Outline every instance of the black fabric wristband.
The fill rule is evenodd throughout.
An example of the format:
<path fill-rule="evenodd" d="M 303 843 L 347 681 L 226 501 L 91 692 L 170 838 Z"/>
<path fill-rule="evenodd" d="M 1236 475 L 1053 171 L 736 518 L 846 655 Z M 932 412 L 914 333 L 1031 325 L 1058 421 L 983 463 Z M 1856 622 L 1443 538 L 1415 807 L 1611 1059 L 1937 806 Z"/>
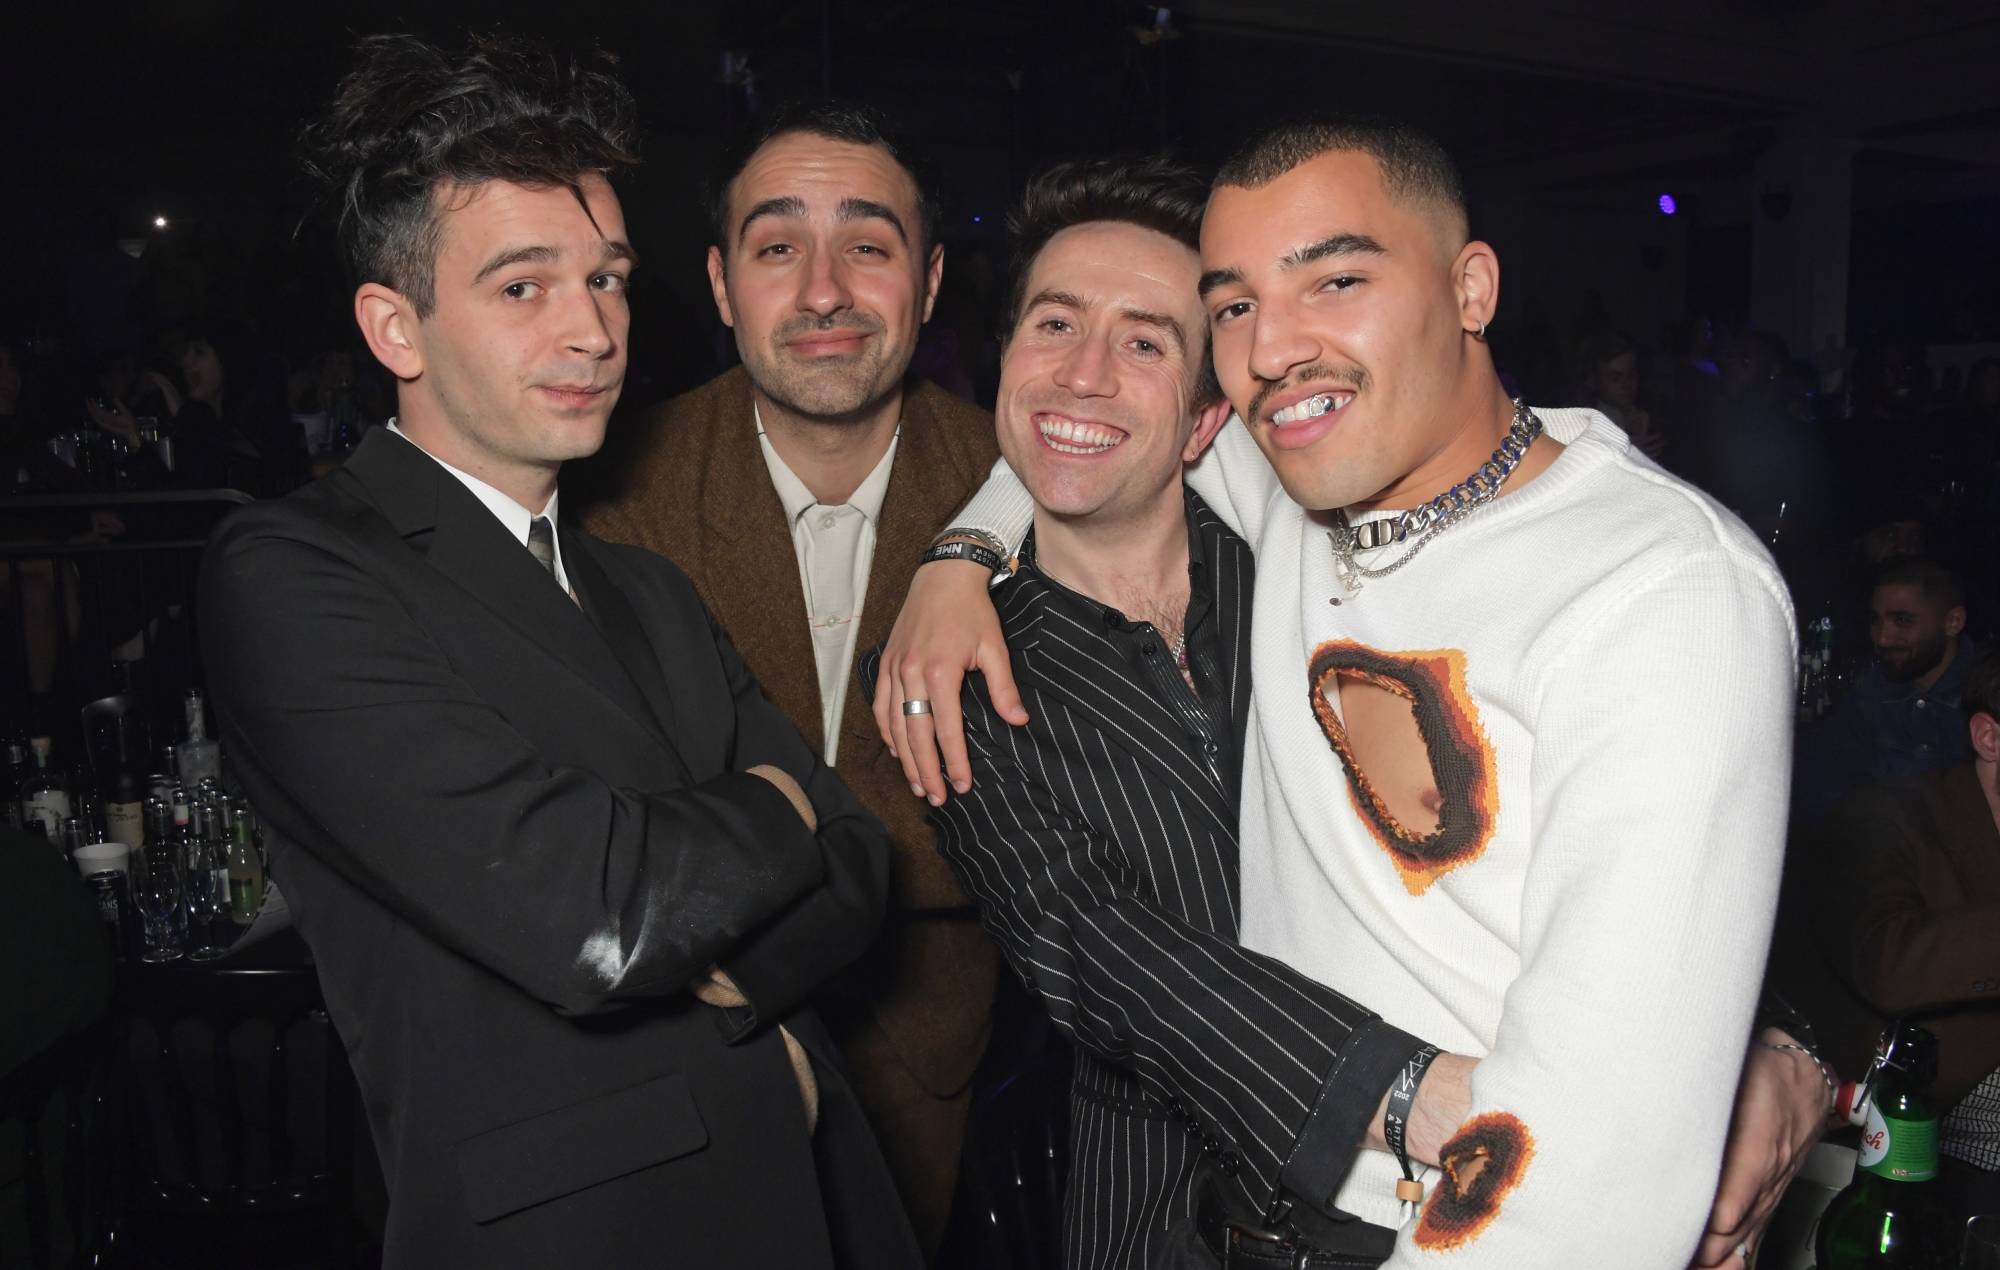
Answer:
<path fill-rule="evenodd" d="M 1384 1117 L 1384 1139 L 1396 1158 L 1405 1180 L 1415 1181 L 1406 1148 L 1406 1132 L 1416 1093 L 1429 1066 L 1441 1051 L 1436 1045 L 1424 1044 L 1409 1057 L 1390 1086 Z"/>
<path fill-rule="evenodd" d="M 997 574 L 1008 570 L 1007 562 L 997 553 L 982 545 L 965 541 L 954 541 L 931 546 L 925 550 L 920 559 L 920 565 L 942 560 L 965 560 L 980 564 Z"/>

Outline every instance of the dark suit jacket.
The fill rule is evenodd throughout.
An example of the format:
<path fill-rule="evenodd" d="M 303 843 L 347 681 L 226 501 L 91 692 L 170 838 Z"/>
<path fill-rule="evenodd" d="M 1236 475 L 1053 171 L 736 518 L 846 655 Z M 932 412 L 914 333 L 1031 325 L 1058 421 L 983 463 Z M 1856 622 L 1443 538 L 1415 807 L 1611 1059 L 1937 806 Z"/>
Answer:
<path fill-rule="evenodd" d="M 982 676 L 969 677 L 962 693 L 975 787 L 939 809 L 940 848 L 979 903 L 986 927 L 1077 1052 L 1071 1109 L 1071 1164 L 1064 1233 L 1065 1264 L 1074 1270 L 1154 1266 L 1175 1246 L 1167 1230 L 1189 1214 L 1196 1167 L 1205 1156 L 1234 1192 L 1237 1212 L 1255 1220 L 1284 1192 L 1301 1224 L 1338 1189 L 1390 1079 L 1419 1043 L 1366 1009 L 1282 963 L 1239 946 L 1238 770 L 1250 699 L 1251 551 L 1189 491 L 1191 665 L 1206 694 L 1199 704 L 1185 690 L 1158 633 L 1055 584 L 1034 565 L 1031 538 L 1020 571 L 993 594 L 1030 722 L 1017 729 L 994 713 Z M 1329 1209 L 1306 1231 L 1325 1247 L 1389 1246 L 1388 1231 L 1337 1221 Z"/>
<path fill-rule="evenodd" d="M 639 545 L 669 557 L 685 570 L 770 697 L 817 753 L 825 751 L 819 679 L 790 529 L 755 434 L 750 381 L 740 367 L 666 404 L 650 418 L 612 497 L 585 514 L 590 529 L 605 539 Z M 998 959 L 972 922 L 911 925 L 896 918 L 929 913 L 969 913 L 966 900 L 936 849 L 923 800 L 916 798 L 873 723 L 870 694 L 852 685 L 845 700 L 837 758 L 839 777 L 889 829 L 894 848 L 887 946 L 871 957 L 870 1005 L 896 1056 L 933 1095 L 946 1096 L 965 1087 L 983 1050 Z M 998 453 L 990 416 L 928 383 L 913 380 L 905 392 L 903 425 L 884 503 L 856 647 L 867 650 L 887 639 L 923 550 L 985 479 Z"/>
<path fill-rule="evenodd" d="M 200 630 L 231 764 L 271 830 L 272 869 L 316 958 L 331 1015 L 354 1064 L 389 1188 L 387 1266 L 907 1265 L 916 1257 L 881 1164 L 804 999 L 825 975 L 860 952 L 878 925 L 888 878 L 886 838 L 767 702 L 682 575 L 664 560 L 564 527 L 560 545 L 576 604 L 458 481 L 410 443 L 377 429 L 341 470 L 286 499 L 244 509 L 221 526 L 203 563 Z M 777 1021 L 817 1048 L 824 1098 L 819 1135 L 808 1138 Z M 752 1003 L 729 1013 L 695 1003 L 684 985 L 719 961 Z M 745 770 L 760 763 L 784 768 L 811 796 L 820 822 L 815 835 L 775 787 Z"/>

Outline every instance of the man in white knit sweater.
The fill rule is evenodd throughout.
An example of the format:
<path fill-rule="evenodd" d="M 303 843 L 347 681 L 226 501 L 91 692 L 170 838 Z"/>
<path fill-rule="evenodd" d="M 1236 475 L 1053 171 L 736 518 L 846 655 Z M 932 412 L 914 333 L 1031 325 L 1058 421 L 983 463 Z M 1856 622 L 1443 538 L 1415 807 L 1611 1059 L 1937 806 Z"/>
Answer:
<path fill-rule="evenodd" d="M 1695 1256 L 1715 1189 L 1769 936 L 1784 833 L 1793 652 L 1790 605 L 1777 571 L 1745 527 L 1698 492 L 1661 471 L 1594 411 L 1532 411 L 1505 398 L 1483 338 L 1499 293 L 1495 253 L 1468 235 L 1456 171 L 1434 142 L 1406 128 L 1335 123 L 1279 128 L 1246 148 L 1219 173 L 1202 232 L 1203 293 L 1217 373 L 1244 426 L 1226 429 L 1189 481 L 1257 550 L 1253 704 L 1243 789 L 1242 940 L 1371 1005 L 1395 1026 L 1481 1060 L 1472 1078 L 1471 1113 L 1428 1171 L 1418 1212 L 1393 1155 L 1363 1150 L 1332 1202 L 1342 1210 L 1403 1231 L 1390 1265 L 1681 1268 Z M 988 615 L 965 603 L 964 565 L 927 567 L 888 649 L 877 713 L 913 773 L 933 737 L 893 710 L 903 698 L 937 701 L 936 736 L 962 782 L 951 671 L 976 664 L 1003 710 L 1005 652 L 962 634 Z M 1764 1177 L 1738 1183 L 1769 1200 L 1813 1117 L 1776 1114 L 1755 1123 L 1776 1141 Z M 996 481 L 959 519 L 1013 537 L 1027 522 L 1019 488 Z M 1719 1260 L 1740 1222 L 1722 1204 L 1699 1259 Z"/>

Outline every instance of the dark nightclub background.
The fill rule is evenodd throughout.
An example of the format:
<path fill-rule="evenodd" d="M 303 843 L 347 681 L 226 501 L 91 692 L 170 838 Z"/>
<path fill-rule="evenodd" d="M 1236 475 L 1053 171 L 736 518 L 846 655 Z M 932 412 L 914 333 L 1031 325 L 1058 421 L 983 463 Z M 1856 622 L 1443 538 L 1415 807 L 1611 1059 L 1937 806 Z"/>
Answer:
<path fill-rule="evenodd" d="M 1927 552 L 1963 573 L 1970 624 L 1954 655 L 1960 679 L 2000 610 L 2000 72 L 2000 0 L 1187 0 L 657 0 L 653 3 L 318 3 L 188 0 L 116 5 L 14 1 L 0 7 L 0 723 L 17 789 L 47 794 L 54 778 L 27 762 L 26 738 L 50 736 L 81 795 L 92 706 L 121 701 L 112 776 L 131 774 L 125 729 L 177 741 L 200 659 L 189 581 L 214 518 L 336 466 L 394 407 L 392 386 L 358 341 L 345 280 L 296 166 L 296 140 L 369 33 L 407 30 L 453 46 L 481 30 L 615 52 L 644 120 L 645 163 L 621 185 L 625 218 L 645 263 L 635 290 L 629 378 L 597 473 L 611 471 L 651 407 L 714 376 L 735 358 L 708 291 L 700 179 L 724 138 L 760 108 L 799 97 L 854 97 L 887 110 L 929 161 L 945 208 L 945 282 L 915 366 L 948 389 L 990 405 L 999 369 L 994 319 L 1008 285 L 1003 221 L 1028 177 L 1064 157 L 1163 148 L 1214 165 L 1256 128 L 1310 108 L 1368 111 L 1410 118 L 1439 135 L 1466 166 L 1476 234 L 1497 246 L 1504 282 L 1490 340 L 1503 376 L 1535 405 L 1596 405 L 1663 463 L 1744 516 L 1785 568 L 1801 623 L 1798 772 L 1839 792 L 1859 775 L 1811 756 L 1813 739 L 1863 737 L 1871 750 L 1928 772 L 1966 744 L 1953 686 L 1931 732 L 1903 727 L 1928 702 L 1887 679 L 1867 612 L 1875 569 Z M 36 1214 L 89 1197 L 84 1186 L 41 1205 L 9 1127 L 12 1082 L 0 1081 L 0 1265 L 33 1241 Z M 325 1092 L 324 1177 L 346 1179 L 342 1065 L 322 1024 L 318 1068 L 295 1086 Z M 138 1000 L 127 975 L 105 1049 L 45 1050 L 37 1080 L 99 1080 Z M 118 1139 L 96 1154 L 72 1132 L 49 1161 L 145 1173 L 165 1157 Z M 195 1188 L 178 1264 L 221 1265 L 206 1193 Z M 0 931 L 28 948 L 37 929 L 6 914 L 56 912 L 0 875 Z M 1805 914 L 1806 927 L 1840 932 L 1859 883 Z M 1940 631 L 1958 592 L 1905 578 Z M 986 1229 L 967 1183 L 954 1238 L 979 1243 Z M 232 1088 L 218 1076 L 213 1100 L 179 1099 L 214 1123 Z M 380 1202 L 359 1162 L 357 1188 L 379 1236 Z M 318 990 L 296 942 L 291 969 L 313 1002 Z M 317 1255 L 317 1227 L 299 1224 L 285 1238 Z M 1946 671 L 1939 635 L 1927 693 Z M 323 1206 L 346 1229 L 346 1195 Z"/>
<path fill-rule="evenodd" d="M 1537 401 L 1572 392 L 1577 341 L 1613 329 L 1639 344 L 1646 379 L 1744 329 L 1769 331 L 1832 392 L 1856 350 L 1905 344 L 1940 384 L 2000 341 L 2000 10 L 1987 1 L 1697 0 L 1687 3 L 1316 3 L 1309 0 L 1208 0 L 1159 6 L 1115 0 L 963 0 L 957 3 L 739 0 L 638 5 L 283 5 L 214 0 L 129 6 L 43 5 L 5 20 L 6 193 L 0 197 L 0 334 L 85 361 L 121 347 L 141 354 L 162 329 L 223 317 L 287 364 L 353 342 L 345 288 L 305 207 L 293 165 L 293 137 L 345 66 L 355 36 L 399 28 L 453 41 L 469 30 L 503 30 L 610 49 L 619 56 L 647 123 L 646 165 L 625 188 L 628 220 L 647 259 L 624 416 L 709 376 L 728 353 L 706 291 L 697 180 L 720 135 L 759 103 L 826 92 L 864 98 L 899 116 L 935 159 L 949 215 L 947 276 L 931 344 L 950 335 L 978 393 L 990 392 L 1002 221 L 1011 196 L 1038 166 L 1067 155 L 1165 145 L 1212 163 L 1256 124 L 1307 106 L 1331 105 L 1408 115 L 1442 135 L 1469 167 L 1479 232 L 1498 247 L 1506 272 L 1495 347 Z"/>

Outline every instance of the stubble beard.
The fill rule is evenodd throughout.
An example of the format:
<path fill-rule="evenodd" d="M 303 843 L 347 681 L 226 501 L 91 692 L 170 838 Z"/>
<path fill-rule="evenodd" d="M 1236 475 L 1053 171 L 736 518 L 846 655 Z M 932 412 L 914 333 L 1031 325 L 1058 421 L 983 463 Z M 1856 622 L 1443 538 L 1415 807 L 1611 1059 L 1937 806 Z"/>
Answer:
<path fill-rule="evenodd" d="M 841 426 L 865 422 L 871 408 L 887 397 L 901 376 L 890 375 L 880 322 L 861 323 L 810 323 L 788 326 L 775 334 L 763 357 L 745 366 L 757 387 L 773 402 L 804 422 Z M 784 343 L 808 331 L 849 331 L 874 337 L 853 357 L 827 357 L 807 363 L 786 353 Z"/>

